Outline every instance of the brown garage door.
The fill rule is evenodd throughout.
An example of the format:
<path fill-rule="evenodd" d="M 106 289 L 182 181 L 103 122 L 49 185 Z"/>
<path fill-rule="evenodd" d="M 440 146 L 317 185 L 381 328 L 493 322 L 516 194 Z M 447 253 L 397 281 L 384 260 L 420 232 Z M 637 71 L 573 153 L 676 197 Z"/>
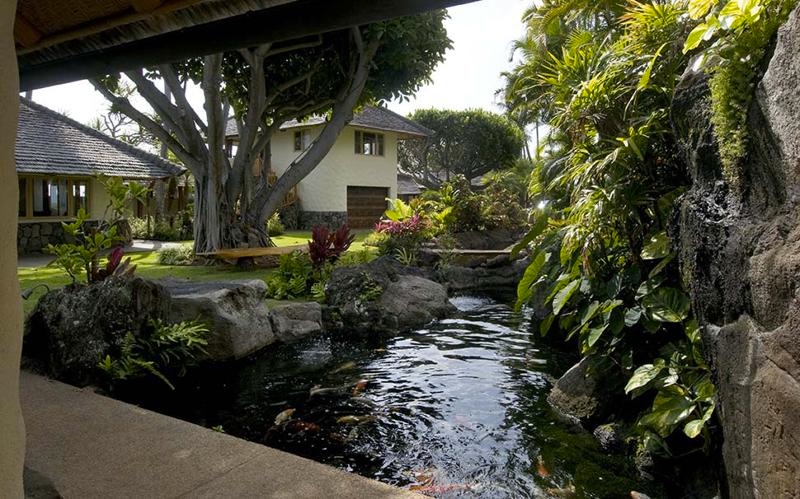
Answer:
<path fill-rule="evenodd" d="M 389 194 L 389 188 L 383 187 L 373 187 L 347 186 L 347 195 L 348 223 L 351 228 L 371 228 L 381 218 L 387 207 L 387 203 L 386 199 Z"/>

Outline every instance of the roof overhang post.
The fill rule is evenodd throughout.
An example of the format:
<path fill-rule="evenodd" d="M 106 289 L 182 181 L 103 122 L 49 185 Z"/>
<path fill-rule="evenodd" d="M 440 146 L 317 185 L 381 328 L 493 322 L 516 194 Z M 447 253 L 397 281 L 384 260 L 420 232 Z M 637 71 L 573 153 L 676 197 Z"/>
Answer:
<path fill-rule="evenodd" d="M 25 436 L 20 406 L 19 391 L 20 360 L 22 337 L 22 304 L 17 276 L 17 228 L 18 192 L 14 157 L 19 101 L 19 87 L 17 61 L 13 31 L 17 0 L 0 0 L 0 75 L 0 107 L 3 111 L 0 115 L 0 234 L 4 234 L 0 241 L 0 281 L 3 285 L 0 289 L 0 347 L 0 433 L 2 440 L 0 447 L 0 497 L 23 498 L 22 476 L 25 448 Z"/>

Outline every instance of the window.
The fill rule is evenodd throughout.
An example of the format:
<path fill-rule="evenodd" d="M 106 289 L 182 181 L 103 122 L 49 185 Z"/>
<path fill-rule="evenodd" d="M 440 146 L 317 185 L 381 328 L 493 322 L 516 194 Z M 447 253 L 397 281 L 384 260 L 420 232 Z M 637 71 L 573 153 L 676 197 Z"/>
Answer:
<path fill-rule="evenodd" d="M 378 133 L 364 132 L 356 130 L 355 133 L 355 153 L 364 155 L 383 156 L 384 154 L 384 135 Z"/>
<path fill-rule="evenodd" d="M 84 180 L 76 180 L 71 182 L 72 186 L 73 210 L 73 214 L 77 214 L 81 208 L 87 212 L 89 211 L 88 200 L 88 182 Z"/>
<path fill-rule="evenodd" d="M 56 177 L 20 177 L 18 181 L 19 193 L 19 200 L 18 217 L 67 217 L 74 216 L 80 208 L 89 211 L 89 184 L 87 179 L 71 179 Z"/>
<path fill-rule="evenodd" d="M 18 217 L 27 217 L 27 201 L 28 197 L 27 186 L 27 179 L 19 178 L 18 182 L 19 186 L 19 200 Z"/>
<path fill-rule="evenodd" d="M 306 130 L 299 131 L 294 131 L 294 151 L 302 151 L 306 149 L 310 146 L 312 141 L 311 134 Z"/>

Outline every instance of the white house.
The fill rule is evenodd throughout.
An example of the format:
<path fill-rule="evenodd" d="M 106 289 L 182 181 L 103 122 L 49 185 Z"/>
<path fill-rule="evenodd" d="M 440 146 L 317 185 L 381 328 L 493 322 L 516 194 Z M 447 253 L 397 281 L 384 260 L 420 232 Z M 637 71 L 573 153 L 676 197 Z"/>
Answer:
<path fill-rule="evenodd" d="M 308 228 L 321 224 L 337 226 L 345 222 L 352 228 L 372 227 L 387 208 L 386 198 L 398 197 L 397 145 L 400 140 L 425 137 L 431 134 L 430 130 L 383 107 L 365 107 L 344 129 L 331 150 L 322 162 L 297 187 L 300 208 L 299 227 Z M 324 118 L 317 117 L 301 122 L 293 121 L 284 123 L 271 140 L 271 164 L 275 174 L 279 177 L 298 156 L 320 133 L 325 123 Z M 235 145 L 237 133 L 235 122 L 228 123 L 227 139 Z"/>

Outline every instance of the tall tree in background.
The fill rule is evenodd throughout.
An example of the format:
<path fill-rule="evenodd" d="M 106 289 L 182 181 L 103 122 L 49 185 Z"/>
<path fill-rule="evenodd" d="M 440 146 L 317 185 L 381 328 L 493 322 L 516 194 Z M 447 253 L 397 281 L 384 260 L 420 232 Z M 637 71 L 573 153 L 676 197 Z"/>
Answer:
<path fill-rule="evenodd" d="M 481 110 L 467 110 L 463 111 L 429 109 L 416 111 L 410 115 L 411 119 L 435 132 L 429 138 L 404 141 L 398 147 L 398 159 L 401 169 L 412 176 L 419 182 L 428 187 L 436 188 L 455 175 L 462 175 L 470 181 L 491 171 L 509 167 L 520 157 L 524 143 L 524 137 L 518 126 L 503 116 Z"/>
<path fill-rule="evenodd" d="M 228 247 L 269 245 L 265 220 L 279 208 L 286 194 L 316 167 L 329 151 L 359 104 L 409 96 L 426 82 L 450 45 L 443 24 L 446 12 L 438 11 L 283 43 L 267 44 L 247 49 L 123 73 L 159 117 L 158 122 L 136 108 L 120 89 L 121 74 L 93 81 L 94 85 L 114 106 L 164 143 L 191 172 L 195 180 L 195 252 L 208 252 Z M 327 113 L 328 119 L 321 133 L 309 148 L 295 159 L 283 175 L 270 185 L 270 139 L 284 121 Z M 200 85 L 203 91 L 205 116 L 201 117 L 190 105 L 185 91 L 189 81 Z M 237 123 L 239 141 L 235 155 L 229 157 L 225 142 L 226 123 L 232 116 Z M 163 80 L 166 91 L 159 89 L 157 80 Z"/>

